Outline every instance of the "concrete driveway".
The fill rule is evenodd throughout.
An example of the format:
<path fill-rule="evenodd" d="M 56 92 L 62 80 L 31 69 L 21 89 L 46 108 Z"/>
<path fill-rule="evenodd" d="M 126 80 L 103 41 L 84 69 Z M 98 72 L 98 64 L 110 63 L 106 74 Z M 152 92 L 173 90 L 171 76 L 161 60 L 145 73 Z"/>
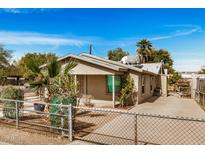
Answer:
<path fill-rule="evenodd" d="M 144 103 L 137 105 L 130 110 L 130 111 L 138 113 L 158 114 L 160 115 L 177 116 L 189 117 L 198 118 L 205 118 L 205 113 L 196 102 L 192 99 L 180 98 L 176 96 L 170 96 L 168 97 L 153 97 L 149 99 Z"/>
<path fill-rule="evenodd" d="M 92 141 L 97 143 L 110 144 L 134 144 L 135 137 L 137 136 L 138 144 L 194 144 L 205 144 L 205 122 L 201 122 L 189 120 L 181 120 L 169 118 L 164 118 L 144 116 L 137 116 L 137 121 L 135 115 L 121 114 L 111 121 L 107 123 L 103 126 L 83 137 L 82 136 L 82 140 Z M 195 101 L 191 99 L 187 99 L 179 98 L 175 96 L 168 97 L 164 97 L 154 98 L 148 100 L 144 104 L 137 105 L 130 110 L 131 112 L 142 113 L 154 114 L 161 115 L 166 115 L 174 117 L 178 116 L 198 118 L 202 119 L 203 117 L 205 120 L 205 114 L 203 110 L 197 105 Z M 70 144 L 79 144 L 78 140 Z M 83 142 L 80 143 L 83 144 Z M 87 144 L 87 142 L 84 143 Z"/>

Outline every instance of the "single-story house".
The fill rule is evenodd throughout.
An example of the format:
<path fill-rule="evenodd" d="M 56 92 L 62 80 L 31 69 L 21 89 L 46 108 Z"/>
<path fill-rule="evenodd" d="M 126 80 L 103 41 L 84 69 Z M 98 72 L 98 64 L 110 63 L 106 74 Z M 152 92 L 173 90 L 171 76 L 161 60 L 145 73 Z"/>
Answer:
<path fill-rule="evenodd" d="M 137 104 L 141 103 L 147 99 L 151 97 L 158 92 L 158 95 L 167 96 L 167 75 L 163 73 L 165 72 L 162 63 L 155 63 L 143 64 L 139 67 L 130 65 L 123 64 L 119 62 L 113 61 L 84 53 L 79 55 L 73 55 L 71 54 L 58 59 L 58 60 L 62 65 L 62 69 L 68 61 L 73 61 L 77 62 L 77 66 L 71 70 L 71 74 L 75 76 L 75 78 L 79 85 L 78 90 L 78 95 L 79 103 L 81 104 L 83 103 L 82 98 L 85 98 L 85 96 L 89 96 L 91 103 L 98 107 L 104 106 L 108 106 L 113 107 L 119 103 L 119 92 L 121 84 L 121 79 L 122 75 L 129 74 L 134 81 L 134 88 L 132 100 L 132 104 Z"/>

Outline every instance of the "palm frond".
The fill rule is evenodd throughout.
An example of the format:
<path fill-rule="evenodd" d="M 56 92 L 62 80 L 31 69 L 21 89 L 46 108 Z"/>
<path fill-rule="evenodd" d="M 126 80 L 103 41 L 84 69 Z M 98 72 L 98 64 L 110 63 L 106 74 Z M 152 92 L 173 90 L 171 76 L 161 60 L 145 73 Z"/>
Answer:
<path fill-rule="evenodd" d="M 50 78 L 53 78 L 57 76 L 60 72 L 61 67 L 58 61 L 57 60 L 53 60 L 48 64 L 47 68 L 48 66 L 48 74 Z"/>
<path fill-rule="evenodd" d="M 71 70 L 78 65 L 77 64 L 77 63 L 73 61 L 70 61 L 65 67 L 64 74 L 68 74 L 66 75 L 70 74 Z"/>

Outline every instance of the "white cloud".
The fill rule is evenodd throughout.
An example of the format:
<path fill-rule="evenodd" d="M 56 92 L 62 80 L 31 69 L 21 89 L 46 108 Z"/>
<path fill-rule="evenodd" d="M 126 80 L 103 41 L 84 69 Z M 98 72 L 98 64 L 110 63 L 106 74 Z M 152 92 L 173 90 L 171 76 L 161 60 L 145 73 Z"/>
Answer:
<path fill-rule="evenodd" d="M 2 8 L 1 10 L 0 8 L 0 12 L 2 12 L 14 14 L 25 14 L 35 12 L 41 12 L 50 11 L 59 10 L 57 9 L 53 9 L 45 8 L 47 9 L 41 8 L 27 8 L 29 9 L 23 8 Z"/>
<path fill-rule="evenodd" d="M 174 64 L 174 68 L 178 71 L 199 71 L 203 65 L 205 65 L 204 59 L 203 58 L 199 59 L 199 58 L 197 59 L 191 58 L 187 58 L 185 59 L 175 60 Z"/>
<path fill-rule="evenodd" d="M 11 8 L 7 9 L 1 9 L 1 12 L 12 13 L 17 14 L 15 13 L 20 13 L 19 9 Z"/>
<path fill-rule="evenodd" d="M 197 32 L 201 32 L 202 30 L 202 28 L 200 26 L 196 25 L 189 25 L 184 24 L 180 25 L 167 25 L 163 26 L 163 28 L 166 27 L 180 28 L 180 30 L 176 30 L 172 32 L 168 32 L 170 33 L 167 35 L 151 37 L 138 37 L 140 36 L 133 37 L 129 37 L 123 38 L 116 40 L 106 41 L 108 40 L 102 40 L 98 43 L 102 43 L 108 45 L 113 45 L 123 47 L 131 46 L 135 46 L 137 41 L 139 41 L 141 39 L 148 38 L 148 40 L 153 41 L 168 39 L 174 38 L 177 37 L 190 35 Z M 182 29 L 183 28 L 185 29 Z"/>
<path fill-rule="evenodd" d="M 0 31 L 0 44 L 7 45 L 52 45 L 56 46 L 63 45 L 67 45 L 80 47 L 85 44 L 88 44 L 88 41 L 84 40 L 81 38 L 65 37 L 60 36 L 56 35 L 47 34 L 28 32 L 18 32 L 4 31 Z"/>
<path fill-rule="evenodd" d="M 154 41 L 159 40 L 168 39 L 181 36 L 191 35 L 192 33 L 199 32 L 201 31 L 201 27 L 197 25 L 166 25 L 163 27 L 176 27 L 174 28 L 178 27 L 187 28 L 183 30 L 179 30 L 175 31 L 175 33 L 169 35 L 161 36 L 154 37 L 149 39 L 149 40 Z"/>

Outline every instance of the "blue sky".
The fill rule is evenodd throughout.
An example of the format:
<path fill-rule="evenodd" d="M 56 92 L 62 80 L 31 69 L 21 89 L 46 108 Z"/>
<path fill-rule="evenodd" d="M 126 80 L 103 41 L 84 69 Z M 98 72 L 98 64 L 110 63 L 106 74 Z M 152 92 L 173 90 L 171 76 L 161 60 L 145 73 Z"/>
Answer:
<path fill-rule="evenodd" d="M 177 71 L 198 71 L 202 65 L 205 65 L 205 9 L 0 9 L 0 44 L 3 44 L 6 48 L 14 50 L 14 57 L 18 59 L 27 52 L 53 52 L 60 56 L 61 56 L 71 53 L 78 54 L 82 52 L 88 52 L 89 44 L 93 44 L 93 54 L 103 57 L 106 57 L 108 50 L 120 47 L 127 51 L 133 56 L 136 52 L 136 42 L 144 38 L 149 39 L 153 44 L 156 49 L 167 49 L 171 54 L 174 60 L 174 66 Z"/>

